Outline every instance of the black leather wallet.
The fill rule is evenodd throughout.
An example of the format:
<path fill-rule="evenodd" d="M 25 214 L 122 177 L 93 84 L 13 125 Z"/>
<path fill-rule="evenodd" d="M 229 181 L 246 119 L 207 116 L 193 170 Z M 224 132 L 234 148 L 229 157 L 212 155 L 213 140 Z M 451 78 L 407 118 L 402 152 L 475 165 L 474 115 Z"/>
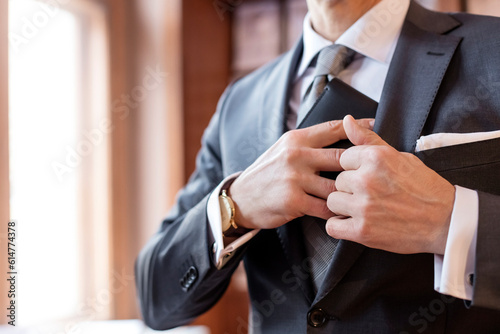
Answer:
<path fill-rule="evenodd" d="M 323 92 L 297 128 L 305 128 L 314 125 L 332 120 L 340 120 L 346 115 L 351 114 L 355 119 L 364 118 L 375 118 L 376 112 L 378 107 L 378 103 L 337 78 L 333 78 L 326 86 Z M 351 142 L 347 140 L 342 140 L 327 147 L 330 148 L 348 148 L 352 146 Z M 339 172 L 322 172 L 321 175 L 328 178 L 335 179 Z"/>

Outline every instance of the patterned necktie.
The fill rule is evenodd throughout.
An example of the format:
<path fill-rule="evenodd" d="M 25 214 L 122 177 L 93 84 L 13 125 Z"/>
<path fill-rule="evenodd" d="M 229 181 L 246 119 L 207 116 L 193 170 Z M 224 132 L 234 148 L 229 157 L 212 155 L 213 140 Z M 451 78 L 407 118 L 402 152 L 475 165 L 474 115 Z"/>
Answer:
<path fill-rule="evenodd" d="M 351 63 L 356 52 L 342 45 L 335 44 L 330 46 L 323 48 L 318 55 L 316 60 L 316 64 L 313 75 L 314 77 L 313 81 L 307 90 L 298 112 L 297 126 L 301 122 L 309 110 L 311 109 L 315 102 L 322 93 L 328 81 L 335 77 Z"/>
<path fill-rule="evenodd" d="M 305 248 L 309 263 L 310 271 L 312 278 L 313 286 L 316 292 L 322 284 L 325 278 L 327 270 L 339 241 L 339 240 L 331 237 L 326 233 L 325 226 L 326 221 L 319 218 L 309 216 L 305 216 L 302 220 L 302 226 L 305 239 Z"/>
<path fill-rule="evenodd" d="M 323 91 L 329 80 L 336 76 L 350 64 L 354 58 L 355 52 L 347 47 L 339 45 L 332 45 L 321 50 L 317 58 L 313 82 L 308 89 L 299 110 L 297 124 L 299 124 L 314 104 Z M 308 258 L 315 291 L 317 291 L 323 282 L 327 270 L 339 241 L 327 235 L 325 228 L 325 221 L 318 218 L 305 216 L 302 225 L 305 238 L 305 246 Z"/>

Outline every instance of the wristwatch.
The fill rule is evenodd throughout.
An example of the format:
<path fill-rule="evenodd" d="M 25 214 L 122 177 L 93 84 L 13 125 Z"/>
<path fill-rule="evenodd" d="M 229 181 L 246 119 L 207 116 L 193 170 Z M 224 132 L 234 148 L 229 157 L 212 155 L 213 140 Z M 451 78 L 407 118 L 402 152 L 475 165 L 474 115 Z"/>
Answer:
<path fill-rule="evenodd" d="M 222 228 L 222 232 L 224 237 L 229 238 L 236 238 L 241 236 L 250 231 L 250 229 L 239 227 L 236 223 L 234 219 L 235 215 L 235 208 L 234 203 L 227 193 L 227 188 L 230 186 L 228 185 L 223 188 L 221 193 L 219 196 L 219 203 L 221 212 Z"/>

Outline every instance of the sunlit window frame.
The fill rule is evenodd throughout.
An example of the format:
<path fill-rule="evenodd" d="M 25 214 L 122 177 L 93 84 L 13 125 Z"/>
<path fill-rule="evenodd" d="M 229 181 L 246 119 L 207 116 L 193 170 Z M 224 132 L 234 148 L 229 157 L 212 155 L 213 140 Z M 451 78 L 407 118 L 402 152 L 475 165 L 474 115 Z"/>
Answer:
<path fill-rule="evenodd" d="M 64 319 L 78 321 L 105 320 L 111 317 L 112 294 L 110 290 L 110 251 L 111 247 L 109 234 L 110 220 L 110 143 L 107 134 L 103 142 L 81 166 L 80 190 L 82 188 L 80 203 L 81 212 L 79 212 L 82 251 L 80 259 L 84 275 L 82 309 L 73 319 Z M 110 99 L 109 94 L 110 88 L 109 37 L 108 16 L 106 2 L 98 0 L 70 0 L 67 4 L 61 5 L 61 9 L 71 12 L 79 18 L 83 29 L 82 41 L 87 44 L 82 48 L 82 65 L 85 69 L 83 79 L 87 97 L 80 116 L 81 122 L 81 129 L 87 131 L 99 129 L 103 123 L 110 124 Z"/>
<path fill-rule="evenodd" d="M 110 143 L 107 135 L 99 147 L 80 167 L 82 176 L 78 181 L 80 187 L 78 221 L 81 238 L 81 258 L 77 259 L 81 264 L 84 277 L 81 288 L 82 292 L 81 311 L 68 319 L 60 319 L 61 324 L 75 324 L 82 321 L 102 320 L 111 318 L 112 295 L 110 288 L 110 268 L 111 240 L 109 236 L 110 218 Z M 110 90 L 109 35 L 108 16 L 106 2 L 98 0 L 72 0 L 68 1 L 58 1 L 59 9 L 74 14 L 82 26 L 82 40 L 84 44 L 81 49 L 81 61 L 84 69 L 82 78 L 84 90 L 82 93 L 85 104 L 79 117 L 79 129 L 89 131 L 102 124 L 110 122 Z M 4 47 L 0 49 L 0 70 L 4 74 L 0 82 L 0 140 L 0 181 L 2 185 L 0 193 L 0 216 L 2 220 L 1 227 L 9 221 L 9 199 L 8 106 L 8 1 L 2 1 L 0 7 L 0 37 L 4 43 Z M 0 230 L 0 237 L 4 243 L 6 234 Z M 2 279 L 0 286 L 3 292 L 5 284 Z M 2 296 L 0 304 L 4 305 L 6 298 Z M 7 267 L 5 262 L 1 259 L 2 267 Z M 0 324 L 7 321 L 3 318 Z"/>

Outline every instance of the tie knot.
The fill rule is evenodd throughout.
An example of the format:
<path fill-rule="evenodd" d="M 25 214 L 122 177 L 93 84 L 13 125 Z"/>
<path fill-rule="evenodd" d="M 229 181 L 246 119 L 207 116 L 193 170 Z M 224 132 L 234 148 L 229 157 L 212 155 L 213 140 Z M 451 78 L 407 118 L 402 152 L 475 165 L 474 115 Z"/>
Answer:
<path fill-rule="evenodd" d="M 356 52 L 342 45 L 335 44 L 330 46 L 323 48 L 318 55 L 316 65 L 314 72 L 314 76 L 330 75 L 334 77 L 336 76 L 350 64 L 353 60 L 355 53 Z"/>

